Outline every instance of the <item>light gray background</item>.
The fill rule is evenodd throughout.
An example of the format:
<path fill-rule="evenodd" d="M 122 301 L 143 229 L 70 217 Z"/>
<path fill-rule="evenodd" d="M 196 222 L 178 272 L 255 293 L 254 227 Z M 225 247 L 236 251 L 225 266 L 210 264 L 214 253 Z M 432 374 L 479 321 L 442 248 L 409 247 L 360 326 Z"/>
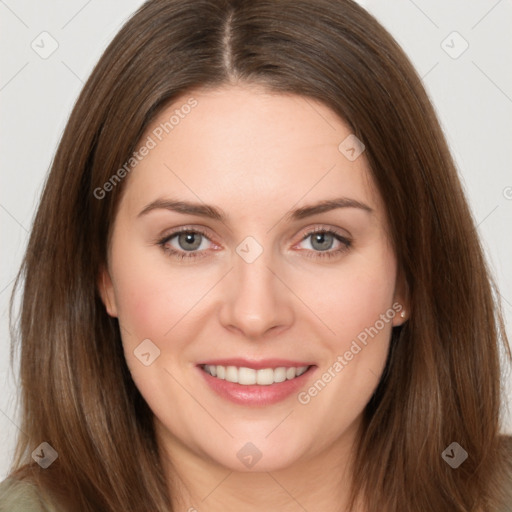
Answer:
<path fill-rule="evenodd" d="M 0 39 L 2 46 L 0 65 L 0 126 L 1 156 L 0 219 L 1 224 L 0 305 L 0 481 L 7 474 L 18 430 L 15 409 L 17 390 L 14 376 L 9 367 L 8 301 L 15 274 L 20 263 L 37 202 L 55 150 L 73 104 L 85 80 L 103 51 L 125 20 L 143 2 L 139 0 L 66 0 L 38 2 L 34 0 L 0 0 Z M 511 0 L 435 1 L 417 0 L 361 1 L 363 5 L 392 33 L 413 61 L 436 108 L 456 160 L 491 265 L 499 285 L 510 337 L 512 317 L 512 154 L 512 66 L 512 9 Z M 507 413 L 506 430 L 512 433 L 512 417 Z M 512 391 L 508 377 L 508 408 L 512 403 Z M 44 55 L 54 44 L 59 46 L 50 56 Z M 468 43 L 467 51 L 458 56 Z"/>

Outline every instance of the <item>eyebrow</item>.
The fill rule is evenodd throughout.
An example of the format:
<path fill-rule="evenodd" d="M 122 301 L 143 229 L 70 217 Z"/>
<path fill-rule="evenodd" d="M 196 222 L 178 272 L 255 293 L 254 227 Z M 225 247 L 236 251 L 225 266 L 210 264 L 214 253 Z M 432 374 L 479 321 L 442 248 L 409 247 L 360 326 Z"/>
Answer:
<path fill-rule="evenodd" d="M 201 203 L 174 200 L 170 199 L 156 199 L 143 208 L 138 217 L 145 215 L 154 210 L 163 209 L 185 214 L 213 219 L 225 223 L 228 219 L 226 213 L 221 209 L 212 205 Z M 340 208 L 356 208 L 369 213 L 373 213 L 373 209 L 361 202 L 353 199 L 343 197 L 332 199 L 324 200 L 312 205 L 302 207 L 289 211 L 284 218 L 289 221 L 297 221 L 318 214 Z"/>

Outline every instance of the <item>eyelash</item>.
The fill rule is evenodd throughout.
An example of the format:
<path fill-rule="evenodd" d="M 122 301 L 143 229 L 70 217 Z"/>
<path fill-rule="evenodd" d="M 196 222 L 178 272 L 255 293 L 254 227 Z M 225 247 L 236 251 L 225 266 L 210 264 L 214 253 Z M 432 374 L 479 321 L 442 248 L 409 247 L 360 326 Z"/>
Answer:
<path fill-rule="evenodd" d="M 298 243 L 302 242 L 312 235 L 319 233 L 326 234 L 332 234 L 337 241 L 341 242 L 342 246 L 336 250 L 320 251 L 316 251 L 306 250 L 306 256 L 317 259 L 336 257 L 345 252 L 351 247 L 352 243 L 349 239 L 339 234 L 335 231 L 331 229 L 320 228 L 316 228 L 307 232 Z M 199 228 L 184 228 L 167 235 L 156 242 L 160 245 L 164 252 L 179 260 L 200 258 L 204 256 L 199 252 L 183 252 L 170 248 L 166 245 L 171 239 L 183 233 L 194 234 L 200 234 L 209 240 L 207 233 Z"/>

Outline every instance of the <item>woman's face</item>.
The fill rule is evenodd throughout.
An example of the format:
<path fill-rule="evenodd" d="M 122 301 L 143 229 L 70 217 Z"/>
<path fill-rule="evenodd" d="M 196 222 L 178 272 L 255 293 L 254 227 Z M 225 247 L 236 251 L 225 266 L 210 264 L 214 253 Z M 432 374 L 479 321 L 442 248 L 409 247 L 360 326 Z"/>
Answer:
<path fill-rule="evenodd" d="M 400 314 L 405 302 L 398 285 L 396 260 L 388 237 L 382 200 L 372 184 L 363 149 L 346 126 L 331 110 L 313 100 L 293 95 L 271 94 L 254 86 L 228 86 L 214 90 L 198 91 L 181 98 L 159 115 L 142 139 L 135 166 L 129 174 L 112 233 L 108 270 L 100 280 L 103 299 L 109 313 L 119 319 L 126 360 L 136 385 L 154 413 L 159 440 L 169 453 L 184 453 L 238 471 L 272 471 L 312 460 L 328 450 L 352 443 L 363 410 L 376 387 L 385 364 L 392 327 L 404 321 Z"/>

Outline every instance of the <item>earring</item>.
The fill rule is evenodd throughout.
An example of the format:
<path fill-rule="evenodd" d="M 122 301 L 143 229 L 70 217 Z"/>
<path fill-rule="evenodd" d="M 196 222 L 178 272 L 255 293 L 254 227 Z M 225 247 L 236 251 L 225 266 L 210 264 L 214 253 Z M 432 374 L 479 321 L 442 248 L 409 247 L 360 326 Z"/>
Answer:
<path fill-rule="evenodd" d="M 405 311 L 402 311 L 400 314 L 401 318 L 405 318 L 406 314 L 405 315 Z"/>

